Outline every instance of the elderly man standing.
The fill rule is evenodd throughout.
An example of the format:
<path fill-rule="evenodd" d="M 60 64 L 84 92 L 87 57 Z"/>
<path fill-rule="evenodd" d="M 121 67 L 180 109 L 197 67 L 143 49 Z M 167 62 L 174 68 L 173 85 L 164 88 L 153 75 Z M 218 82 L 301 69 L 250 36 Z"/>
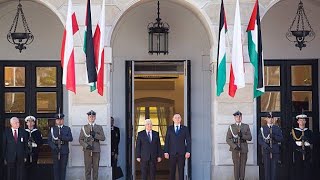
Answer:
<path fill-rule="evenodd" d="M 239 110 L 233 114 L 235 122 L 235 123 L 229 126 L 226 137 L 226 141 L 230 147 L 230 149 L 228 149 L 232 152 L 232 156 L 234 167 L 234 176 L 235 180 L 244 180 L 245 178 L 245 169 L 247 160 L 248 146 L 247 141 L 251 141 L 252 137 L 249 126 L 248 124 L 242 123 L 242 114 Z"/>
<path fill-rule="evenodd" d="M 179 180 L 183 180 L 184 178 L 184 173 L 185 159 L 186 159 L 190 158 L 191 148 L 191 140 L 189 131 L 187 126 L 181 125 L 181 118 L 180 114 L 174 114 L 173 119 L 174 125 L 172 125 L 168 127 L 165 141 L 164 155 L 166 159 L 169 159 L 170 173 L 170 180 L 175 180 L 176 168 L 178 164 L 178 168 Z"/>
<path fill-rule="evenodd" d="M 55 117 L 56 119 L 55 124 L 56 122 L 56 126 L 52 127 L 48 135 L 48 144 L 50 147 L 52 152 L 53 164 L 54 176 L 54 180 L 65 180 L 66 178 L 66 168 L 68 160 L 69 152 L 69 142 L 73 141 L 73 139 L 70 127 L 64 125 L 64 114 L 58 113 Z"/>
<path fill-rule="evenodd" d="M 40 130 L 39 130 L 35 128 L 35 124 L 36 118 L 33 116 L 27 116 L 25 119 L 26 125 L 27 123 L 27 127 L 25 130 L 27 134 L 28 138 L 28 156 L 26 164 L 27 180 L 32 180 L 37 178 L 37 164 L 39 152 L 39 147 L 43 144 L 42 137 Z"/>
<path fill-rule="evenodd" d="M 148 169 L 150 173 L 150 178 L 151 180 L 155 180 L 156 167 L 156 163 L 161 161 L 162 153 L 159 134 L 158 132 L 152 130 L 152 122 L 150 119 L 146 119 L 145 122 L 145 130 L 139 132 L 138 135 L 136 145 L 136 157 L 138 162 L 140 162 L 141 166 L 142 178 L 143 180 L 147 180 L 148 178 Z"/>
<path fill-rule="evenodd" d="M 100 148 L 100 141 L 104 141 L 105 137 L 104 132 L 102 126 L 98 125 L 95 123 L 96 117 L 96 112 L 92 110 L 87 113 L 88 117 L 88 124 L 84 125 L 80 131 L 79 142 L 83 148 L 84 153 L 85 175 L 86 180 L 91 180 L 91 170 L 92 172 L 93 180 L 97 180 L 98 178 L 98 173 L 101 149 Z"/>
<path fill-rule="evenodd" d="M 21 128 L 20 127 L 19 119 L 16 117 L 11 117 L 10 122 L 11 128 L 9 128 L 5 129 L 3 137 L 3 144 L 2 142 L 4 157 L 5 164 L 7 164 L 7 179 L 10 180 L 25 180 L 25 164 L 27 156 L 27 143 L 28 139 L 26 135 L 25 130 Z"/>

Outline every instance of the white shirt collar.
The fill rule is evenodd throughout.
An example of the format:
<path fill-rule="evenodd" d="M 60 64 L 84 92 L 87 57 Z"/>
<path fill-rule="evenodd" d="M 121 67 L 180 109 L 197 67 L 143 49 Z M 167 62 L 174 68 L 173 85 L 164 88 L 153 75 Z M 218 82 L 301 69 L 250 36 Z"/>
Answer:
<path fill-rule="evenodd" d="M 15 129 L 18 135 L 18 129 L 10 128 L 12 129 L 12 133 L 14 133 Z"/>
<path fill-rule="evenodd" d="M 56 127 L 61 128 L 65 125 L 59 125 Z"/>
<path fill-rule="evenodd" d="M 175 130 L 178 125 L 178 129 L 180 129 L 181 125 L 179 124 L 174 124 L 174 126 Z"/>
<path fill-rule="evenodd" d="M 273 126 L 273 124 L 267 124 L 267 125 L 269 128 Z"/>
<path fill-rule="evenodd" d="M 299 128 L 294 128 L 295 130 L 302 131 L 306 131 L 308 128 L 301 129 Z"/>
<path fill-rule="evenodd" d="M 238 127 L 238 125 L 241 126 L 241 122 L 239 123 L 235 123 Z"/>

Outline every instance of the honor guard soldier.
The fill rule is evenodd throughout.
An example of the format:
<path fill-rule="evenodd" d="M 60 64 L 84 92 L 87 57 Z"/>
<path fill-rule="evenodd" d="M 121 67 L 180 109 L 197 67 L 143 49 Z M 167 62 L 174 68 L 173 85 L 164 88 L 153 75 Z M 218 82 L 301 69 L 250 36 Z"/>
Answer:
<path fill-rule="evenodd" d="M 312 174 L 311 167 L 311 155 L 312 135 L 312 131 L 309 129 L 305 127 L 307 116 L 308 115 L 302 114 L 296 116 L 298 127 L 291 130 L 291 135 L 293 140 L 292 145 L 293 143 L 293 158 L 294 170 L 295 174 L 294 178 L 298 180 L 305 179 L 311 179 L 311 172 Z"/>
<path fill-rule="evenodd" d="M 251 141 L 252 137 L 249 126 L 248 124 L 242 123 L 242 112 L 238 111 L 234 113 L 233 114 L 235 121 L 235 123 L 229 126 L 226 137 L 226 141 L 230 147 L 230 149 L 229 149 L 232 153 L 232 158 L 234 166 L 234 176 L 235 180 L 244 180 L 245 176 L 245 168 L 247 159 L 248 147 L 247 141 Z"/>
<path fill-rule="evenodd" d="M 56 121 L 55 120 L 56 125 L 50 129 L 50 131 L 48 134 L 48 144 L 50 147 L 52 151 L 53 165 L 54 176 L 54 180 L 65 180 L 66 178 L 66 168 L 68 160 L 69 150 L 69 142 L 73 141 L 73 139 L 70 127 L 64 125 L 64 114 L 59 113 L 55 115 Z"/>
<path fill-rule="evenodd" d="M 111 117 L 111 159 L 112 173 L 112 179 L 116 179 L 116 176 L 119 176 L 115 174 L 118 172 L 116 172 L 118 157 L 119 152 L 118 148 L 120 140 L 120 131 L 118 127 L 114 126 L 114 119 L 115 118 Z"/>
<path fill-rule="evenodd" d="M 25 119 L 25 121 L 27 125 L 27 129 L 24 130 L 26 131 L 28 138 L 28 157 L 26 163 L 26 170 L 27 180 L 37 179 L 37 166 L 39 151 L 39 147 L 43 144 L 41 132 L 37 129 L 35 128 L 35 124 L 36 118 L 33 116 L 27 116 Z"/>
<path fill-rule="evenodd" d="M 275 119 L 272 114 L 272 112 L 270 112 L 267 116 L 266 121 L 266 125 L 265 125 L 261 127 L 259 132 L 258 133 L 258 142 L 260 146 L 261 146 L 263 150 L 263 154 L 264 172 L 265 180 L 276 180 L 277 178 L 277 167 L 278 161 L 280 157 L 280 147 L 279 143 L 283 141 L 283 136 L 280 127 L 274 124 Z"/>
<path fill-rule="evenodd" d="M 91 175 L 92 173 L 93 180 L 98 180 L 98 173 L 100 157 L 101 148 L 100 147 L 100 141 L 104 141 L 105 137 L 104 132 L 102 126 L 98 125 L 95 122 L 96 118 L 96 114 L 97 113 L 92 110 L 87 113 L 88 117 L 88 124 L 84 125 L 80 131 L 79 140 L 80 145 L 83 147 L 84 154 L 85 174 L 85 179 L 87 180 L 91 180 Z"/>

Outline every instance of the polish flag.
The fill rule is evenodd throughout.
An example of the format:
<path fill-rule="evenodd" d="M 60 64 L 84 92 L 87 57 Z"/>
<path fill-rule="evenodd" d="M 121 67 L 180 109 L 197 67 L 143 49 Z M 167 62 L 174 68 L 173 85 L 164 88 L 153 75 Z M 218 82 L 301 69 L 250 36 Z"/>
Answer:
<path fill-rule="evenodd" d="M 63 69 L 62 85 L 63 84 L 65 84 L 67 89 L 75 93 L 76 93 L 75 76 L 75 70 L 74 53 L 73 40 L 73 36 L 79 29 L 78 24 L 76 18 L 75 12 L 73 12 L 72 7 L 72 1 L 70 0 L 68 2 L 68 7 L 67 18 L 65 28 L 63 35 L 63 37 L 61 49 L 61 65 Z"/>
<path fill-rule="evenodd" d="M 94 58 L 96 62 L 97 74 L 97 85 L 98 93 L 102 96 L 103 96 L 104 82 L 104 51 L 105 31 L 105 0 L 103 0 L 101 13 L 99 21 L 95 30 L 94 37 L 93 36 L 94 50 Z"/>

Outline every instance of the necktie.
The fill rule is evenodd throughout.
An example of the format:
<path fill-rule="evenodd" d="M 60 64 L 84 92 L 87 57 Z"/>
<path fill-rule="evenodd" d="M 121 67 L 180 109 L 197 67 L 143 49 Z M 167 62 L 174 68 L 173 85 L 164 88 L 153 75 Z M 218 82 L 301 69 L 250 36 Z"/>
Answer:
<path fill-rule="evenodd" d="M 17 131 L 18 130 L 14 130 L 14 139 L 17 144 L 17 142 L 18 138 Z"/>
<path fill-rule="evenodd" d="M 179 126 L 176 126 L 176 130 L 175 133 L 178 134 L 179 128 Z"/>
<path fill-rule="evenodd" d="M 150 135 L 150 131 L 148 131 L 148 134 L 149 142 L 153 141 L 152 140 Z"/>

